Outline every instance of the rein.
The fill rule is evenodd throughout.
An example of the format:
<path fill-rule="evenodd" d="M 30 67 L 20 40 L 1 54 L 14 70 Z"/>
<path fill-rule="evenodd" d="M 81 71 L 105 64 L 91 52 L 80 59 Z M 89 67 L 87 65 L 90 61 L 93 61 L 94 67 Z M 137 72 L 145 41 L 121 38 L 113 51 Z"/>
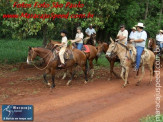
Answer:
<path fill-rule="evenodd" d="M 116 41 L 116 45 L 113 50 L 116 48 L 117 44 L 119 44 L 126 49 L 125 57 L 127 57 L 130 61 L 131 59 L 131 58 L 127 56 L 127 51 L 129 51 L 128 47 L 125 45 L 121 43 L 117 42 Z M 120 52 L 115 54 L 118 55 L 120 53 L 122 52 Z"/>
<path fill-rule="evenodd" d="M 40 68 L 33 63 L 33 60 L 32 63 L 36 69 L 37 68 L 39 70 L 45 70 L 48 66 L 49 65 L 51 60 L 53 56 L 54 55 L 52 55 L 49 60 L 47 65 L 43 68 Z M 49 52 L 48 54 L 43 57 L 44 58 L 51 53 Z M 33 55 L 32 56 L 33 58 Z"/>

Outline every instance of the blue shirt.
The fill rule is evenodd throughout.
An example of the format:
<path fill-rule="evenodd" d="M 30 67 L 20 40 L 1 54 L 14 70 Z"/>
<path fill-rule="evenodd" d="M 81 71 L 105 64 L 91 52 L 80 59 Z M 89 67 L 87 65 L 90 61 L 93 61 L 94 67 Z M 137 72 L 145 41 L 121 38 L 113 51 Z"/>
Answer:
<path fill-rule="evenodd" d="M 143 40 L 142 42 L 136 42 L 136 48 L 137 46 L 144 47 L 145 47 L 147 38 L 147 34 L 146 31 L 142 30 L 143 31 L 139 32 L 137 30 L 136 35 L 136 40 L 140 39 L 144 39 Z"/>

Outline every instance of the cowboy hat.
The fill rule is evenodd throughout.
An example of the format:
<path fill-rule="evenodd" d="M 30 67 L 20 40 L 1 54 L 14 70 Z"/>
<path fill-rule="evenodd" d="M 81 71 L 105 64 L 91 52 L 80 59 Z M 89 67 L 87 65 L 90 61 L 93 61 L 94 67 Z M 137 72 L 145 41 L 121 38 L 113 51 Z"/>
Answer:
<path fill-rule="evenodd" d="M 67 31 L 65 30 L 63 30 L 59 33 L 62 33 L 67 34 Z"/>
<path fill-rule="evenodd" d="M 136 28 L 134 27 L 130 28 L 133 30 L 136 30 Z"/>
<path fill-rule="evenodd" d="M 143 27 L 144 28 L 145 27 L 143 23 L 138 23 L 138 24 L 134 26 L 139 27 Z"/>
<path fill-rule="evenodd" d="M 161 33 L 163 33 L 163 30 L 160 30 Z"/>

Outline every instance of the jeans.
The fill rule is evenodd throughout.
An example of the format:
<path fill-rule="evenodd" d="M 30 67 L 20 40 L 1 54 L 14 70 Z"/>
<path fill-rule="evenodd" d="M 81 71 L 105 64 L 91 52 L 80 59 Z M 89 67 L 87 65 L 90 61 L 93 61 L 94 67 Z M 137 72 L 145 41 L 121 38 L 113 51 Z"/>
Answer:
<path fill-rule="evenodd" d="M 141 60 L 141 56 L 144 49 L 144 47 L 137 46 L 136 49 L 137 49 L 136 62 L 136 68 L 138 71 L 140 64 Z"/>
<path fill-rule="evenodd" d="M 163 48 L 163 43 L 160 43 L 160 48 Z"/>
<path fill-rule="evenodd" d="M 81 50 L 83 46 L 83 43 L 76 43 L 77 49 Z"/>

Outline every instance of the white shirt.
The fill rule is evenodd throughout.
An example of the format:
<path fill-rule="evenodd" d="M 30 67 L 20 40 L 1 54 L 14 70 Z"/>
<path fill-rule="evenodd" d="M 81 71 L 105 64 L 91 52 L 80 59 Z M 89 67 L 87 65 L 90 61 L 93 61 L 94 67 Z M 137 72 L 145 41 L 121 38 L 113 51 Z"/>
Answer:
<path fill-rule="evenodd" d="M 138 42 L 137 41 L 136 46 L 145 47 L 146 41 L 147 39 L 147 35 L 146 31 L 143 30 L 140 32 L 137 31 L 136 38 L 136 40 L 141 39 L 145 40 L 142 42 Z"/>
<path fill-rule="evenodd" d="M 159 33 L 156 37 L 156 40 L 162 42 L 163 42 L 163 33 L 162 35 L 160 34 Z"/>
<path fill-rule="evenodd" d="M 82 32 L 81 33 L 77 33 L 75 37 L 75 39 L 80 38 L 82 40 L 76 43 L 83 43 L 83 40 L 84 36 Z"/>
<path fill-rule="evenodd" d="M 87 28 L 85 32 L 90 36 L 92 34 L 97 32 L 92 28 L 93 29 Z"/>
<path fill-rule="evenodd" d="M 136 39 L 136 32 L 137 34 L 136 30 L 135 32 L 132 31 L 129 36 L 129 39 Z"/>
<path fill-rule="evenodd" d="M 62 36 L 62 40 L 61 43 L 66 43 L 62 46 L 64 47 L 68 47 L 67 46 L 68 41 L 66 36 L 64 36 L 63 38 Z"/>
<path fill-rule="evenodd" d="M 117 36 L 122 36 L 127 37 L 125 39 L 121 40 L 123 43 L 126 43 L 128 38 L 128 31 L 127 30 L 121 31 L 122 30 L 119 31 Z"/>

